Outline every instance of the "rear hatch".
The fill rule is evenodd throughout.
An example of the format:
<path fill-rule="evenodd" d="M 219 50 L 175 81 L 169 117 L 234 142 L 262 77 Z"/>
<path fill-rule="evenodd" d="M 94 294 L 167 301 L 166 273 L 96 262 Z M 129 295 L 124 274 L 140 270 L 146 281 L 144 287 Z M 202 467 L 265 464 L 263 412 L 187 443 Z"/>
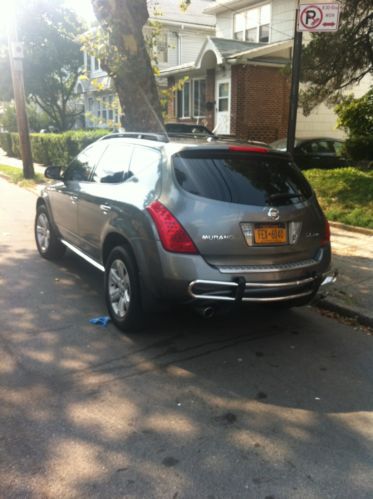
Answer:
<path fill-rule="evenodd" d="M 298 168 L 292 163 L 287 155 L 269 151 L 263 148 L 233 146 L 224 148 L 204 148 L 186 149 L 173 156 L 172 163 L 174 177 L 180 195 L 170 197 L 167 203 L 170 210 L 183 226 L 206 261 L 217 266 L 250 265 L 267 265 L 293 263 L 317 257 L 325 230 L 325 220 L 309 184 Z"/>

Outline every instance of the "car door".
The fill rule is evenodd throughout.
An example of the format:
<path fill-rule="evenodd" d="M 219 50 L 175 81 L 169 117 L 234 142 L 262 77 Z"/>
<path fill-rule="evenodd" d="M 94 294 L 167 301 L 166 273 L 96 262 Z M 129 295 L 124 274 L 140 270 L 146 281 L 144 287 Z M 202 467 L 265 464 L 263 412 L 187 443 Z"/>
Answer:
<path fill-rule="evenodd" d="M 333 164 L 334 151 L 331 146 L 330 142 L 326 139 L 312 139 L 314 140 L 305 141 L 299 144 L 294 151 L 294 159 L 297 165 L 302 169 L 319 168 L 323 169 L 331 167 Z"/>
<path fill-rule="evenodd" d="M 81 188 L 79 201 L 78 218 L 78 224 L 80 243 L 82 250 L 87 254 L 99 262 L 101 254 L 101 240 L 105 231 L 105 226 L 109 226 L 112 222 L 112 220 L 117 214 L 113 207 L 113 200 L 121 199 L 124 193 L 123 184 L 128 177 L 128 173 L 133 147 L 131 144 L 120 142 L 120 139 L 114 139 L 108 143 L 107 148 L 100 159 L 94 171 L 90 182 L 84 184 Z"/>
<path fill-rule="evenodd" d="M 63 174 L 63 181 L 55 185 L 49 192 L 50 201 L 54 220 L 57 225 L 62 237 L 72 244 L 79 245 L 78 226 L 78 207 L 82 186 L 88 182 L 96 162 L 105 145 L 104 142 L 89 146 L 73 159 Z"/>

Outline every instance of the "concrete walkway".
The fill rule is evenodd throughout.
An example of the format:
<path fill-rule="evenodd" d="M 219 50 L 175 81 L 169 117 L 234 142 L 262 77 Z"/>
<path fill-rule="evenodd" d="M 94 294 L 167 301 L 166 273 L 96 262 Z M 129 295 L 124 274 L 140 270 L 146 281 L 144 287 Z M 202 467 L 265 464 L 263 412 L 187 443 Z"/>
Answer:
<path fill-rule="evenodd" d="M 337 281 L 334 285 L 329 288 L 327 297 L 320 303 L 326 307 L 339 312 L 354 317 L 354 316 L 363 323 L 373 327 L 373 230 L 364 229 L 360 230 L 354 227 L 350 228 L 338 223 L 331 222 L 331 236 L 333 255 L 333 267 L 337 269 L 339 273 Z"/>
<path fill-rule="evenodd" d="M 338 270 L 338 278 L 336 283 L 328 288 L 326 294 L 318 303 L 322 307 L 326 308 L 341 314 L 356 318 L 360 322 L 373 328 L 373 230 L 361 229 L 331 222 L 331 233 L 333 256 L 332 267 Z M 0 164 L 22 168 L 22 163 L 19 159 L 7 157 L 0 148 Z M 42 165 L 34 164 L 35 171 L 42 174 L 45 169 Z M 43 186 L 39 185 L 35 188 L 35 193 L 39 193 Z"/>

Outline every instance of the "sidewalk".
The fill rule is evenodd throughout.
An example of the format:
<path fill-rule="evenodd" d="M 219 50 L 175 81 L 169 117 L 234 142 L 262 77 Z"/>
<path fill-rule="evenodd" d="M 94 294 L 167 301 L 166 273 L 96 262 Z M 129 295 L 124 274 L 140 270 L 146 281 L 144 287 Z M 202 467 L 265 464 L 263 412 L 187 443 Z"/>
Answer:
<path fill-rule="evenodd" d="M 318 302 L 318 306 L 322 307 L 346 316 L 355 318 L 363 324 L 373 327 L 373 230 L 361 229 L 331 222 L 331 235 L 333 255 L 332 268 L 338 270 L 337 282 L 328 288 L 324 297 Z M 5 156 L 0 148 L 0 164 L 22 168 L 22 162 L 18 159 Z M 34 164 L 35 171 L 42 174 L 46 168 L 40 165 Z M 43 185 L 38 185 L 34 191 L 37 195 Z"/>
<path fill-rule="evenodd" d="M 331 238 L 333 254 L 332 266 L 338 270 L 337 282 L 328 289 L 327 296 L 320 301 L 320 306 L 324 307 L 347 316 L 354 317 L 363 324 L 373 327 L 373 230 L 353 228 L 348 228 L 341 224 L 331 222 Z"/>
<path fill-rule="evenodd" d="M 0 148 L 0 165 L 12 166 L 15 167 L 22 168 L 22 161 L 16 158 L 14 158 L 6 156 L 4 151 Z M 37 173 L 44 174 L 45 168 L 45 167 L 39 164 L 35 163 L 34 164 L 34 169 L 35 173 Z"/>

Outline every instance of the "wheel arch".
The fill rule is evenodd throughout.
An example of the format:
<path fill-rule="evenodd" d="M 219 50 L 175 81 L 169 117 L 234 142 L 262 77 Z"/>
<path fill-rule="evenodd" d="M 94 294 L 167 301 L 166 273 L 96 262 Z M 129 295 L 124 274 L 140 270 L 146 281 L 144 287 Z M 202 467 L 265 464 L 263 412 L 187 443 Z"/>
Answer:
<path fill-rule="evenodd" d="M 122 235 L 114 232 L 107 234 L 102 247 L 102 262 L 105 267 L 110 253 L 114 247 L 119 246 L 124 246 L 130 253 L 134 261 L 136 266 L 136 270 L 138 271 L 138 263 L 136 258 L 135 253 L 128 239 Z"/>

